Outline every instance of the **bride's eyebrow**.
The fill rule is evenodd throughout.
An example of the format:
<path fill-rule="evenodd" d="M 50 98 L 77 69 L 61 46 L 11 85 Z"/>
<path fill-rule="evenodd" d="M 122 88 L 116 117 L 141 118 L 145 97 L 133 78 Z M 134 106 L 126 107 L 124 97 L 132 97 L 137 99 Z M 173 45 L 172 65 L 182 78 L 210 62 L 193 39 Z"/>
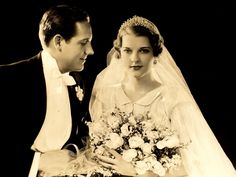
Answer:
<path fill-rule="evenodd" d="M 131 47 L 127 47 L 125 46 L 120 48 L 127 49 L 131 49 Z"/>
<path fill-rule="evenodd" d="M 152 49 L 152 47 L 146 46 L 144 47 L 140 47 L 140 49 Z"/>

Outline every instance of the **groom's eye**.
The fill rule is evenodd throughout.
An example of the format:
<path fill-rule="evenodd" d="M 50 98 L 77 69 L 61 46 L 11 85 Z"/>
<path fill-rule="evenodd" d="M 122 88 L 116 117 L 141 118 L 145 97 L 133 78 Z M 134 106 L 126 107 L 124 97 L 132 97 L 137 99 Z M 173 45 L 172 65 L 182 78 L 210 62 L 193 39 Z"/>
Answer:
<path fill-rule="evenodd" d="M 90 41 L 86 39 L 87 40 L 82 40 L 78 43 L 81 44 L 83 46 L 84 46 Z"/>

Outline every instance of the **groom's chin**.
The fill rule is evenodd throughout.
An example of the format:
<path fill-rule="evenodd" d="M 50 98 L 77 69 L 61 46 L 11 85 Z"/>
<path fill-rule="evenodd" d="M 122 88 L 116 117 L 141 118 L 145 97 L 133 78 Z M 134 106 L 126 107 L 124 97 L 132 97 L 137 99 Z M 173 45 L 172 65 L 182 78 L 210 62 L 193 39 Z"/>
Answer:
<path fill-rule="evenodd" d="M 84 66 L 82 66 L 75 71 L 80 72 L 84 70 Z"/>

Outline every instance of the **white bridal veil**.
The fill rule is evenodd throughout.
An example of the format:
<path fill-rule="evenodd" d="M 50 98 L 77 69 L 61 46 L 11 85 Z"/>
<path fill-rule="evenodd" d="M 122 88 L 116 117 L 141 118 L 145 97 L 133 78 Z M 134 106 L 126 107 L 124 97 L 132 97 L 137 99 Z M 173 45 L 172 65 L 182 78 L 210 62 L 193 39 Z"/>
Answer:
<path fill-rule="evenodd" d="M 203 116 L 189 89 L 189 88 L 180 70 L 172 57 L 164 45 L 162 53 L 158 56 L 158 60 L 153 69 L 156 77 L 161 80 L 163 84 L 170 87 L 174 86 L 181 90 L 182 96 L 191 106 L 184 107 L 178 110 L 178 117 L 180 121 L 178 128 L 180 132 L 185 132 L 180 136 L 190 138 L 191 142 L 188 148 L 183 151 L 183 159 L 185 167 L 189 177 L 236 177 L 236 173 L 234 167 L 229 159 L 226 155 L 212 131 Z M 110 64 L 98 75 L 94 85 L 93 91 L 90 103 L 90 111 L 92 115 L 100 108 L 96 107 L 96 94 L 98 94 L 100 89 L 107 86 L 120 83 L 123 77 L 123 71 L 122 64 L 121 60 L 117 59 L 113 48 L 108 56 L 112 58 Z M 183 128 L 186 131 L 182 131 Z"/>

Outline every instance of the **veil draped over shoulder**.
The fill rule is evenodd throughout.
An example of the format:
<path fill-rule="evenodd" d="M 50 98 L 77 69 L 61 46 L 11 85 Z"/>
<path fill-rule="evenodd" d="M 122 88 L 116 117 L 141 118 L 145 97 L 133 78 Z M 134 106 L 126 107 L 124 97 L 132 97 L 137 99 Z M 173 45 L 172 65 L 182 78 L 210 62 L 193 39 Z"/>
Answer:
<path fill-rule="evenodd" d="M 157 63 L 153 69 L 156 77 L 162 81 L 162 83 L 168 87 L 176 87 L 180 90 L 182 99 L 189 103 L 188 106 L 181 106 L 172 114 L 176 114 L 176 120 L 173 120 L 173 123 L 180 133 L 180 138 L 184 139 L 189 138 L 191 142 L 187 149 L 182 151 L 184 165 L 189 177 L 236 177 L 235 169 L 231 162 L 228 158 L 206 121 L 203 116 L 197 104 L 194 99 L 188 86 L 180 70 L 172 57 L 164 45 L 163 46 L 163 51 L 158 57 Z M 96 106 L 96 96 L 102 88 L 114 85 L 120 83 L 123 77 L 123 71 L 122 62 L 114 56 L 112 48 L 110 55 L 112 58 L 110 64 L 100 73 L 98 75 L 94 84 L 93 90 L 89 107 L 92 118 L 100 108 Z"/>

